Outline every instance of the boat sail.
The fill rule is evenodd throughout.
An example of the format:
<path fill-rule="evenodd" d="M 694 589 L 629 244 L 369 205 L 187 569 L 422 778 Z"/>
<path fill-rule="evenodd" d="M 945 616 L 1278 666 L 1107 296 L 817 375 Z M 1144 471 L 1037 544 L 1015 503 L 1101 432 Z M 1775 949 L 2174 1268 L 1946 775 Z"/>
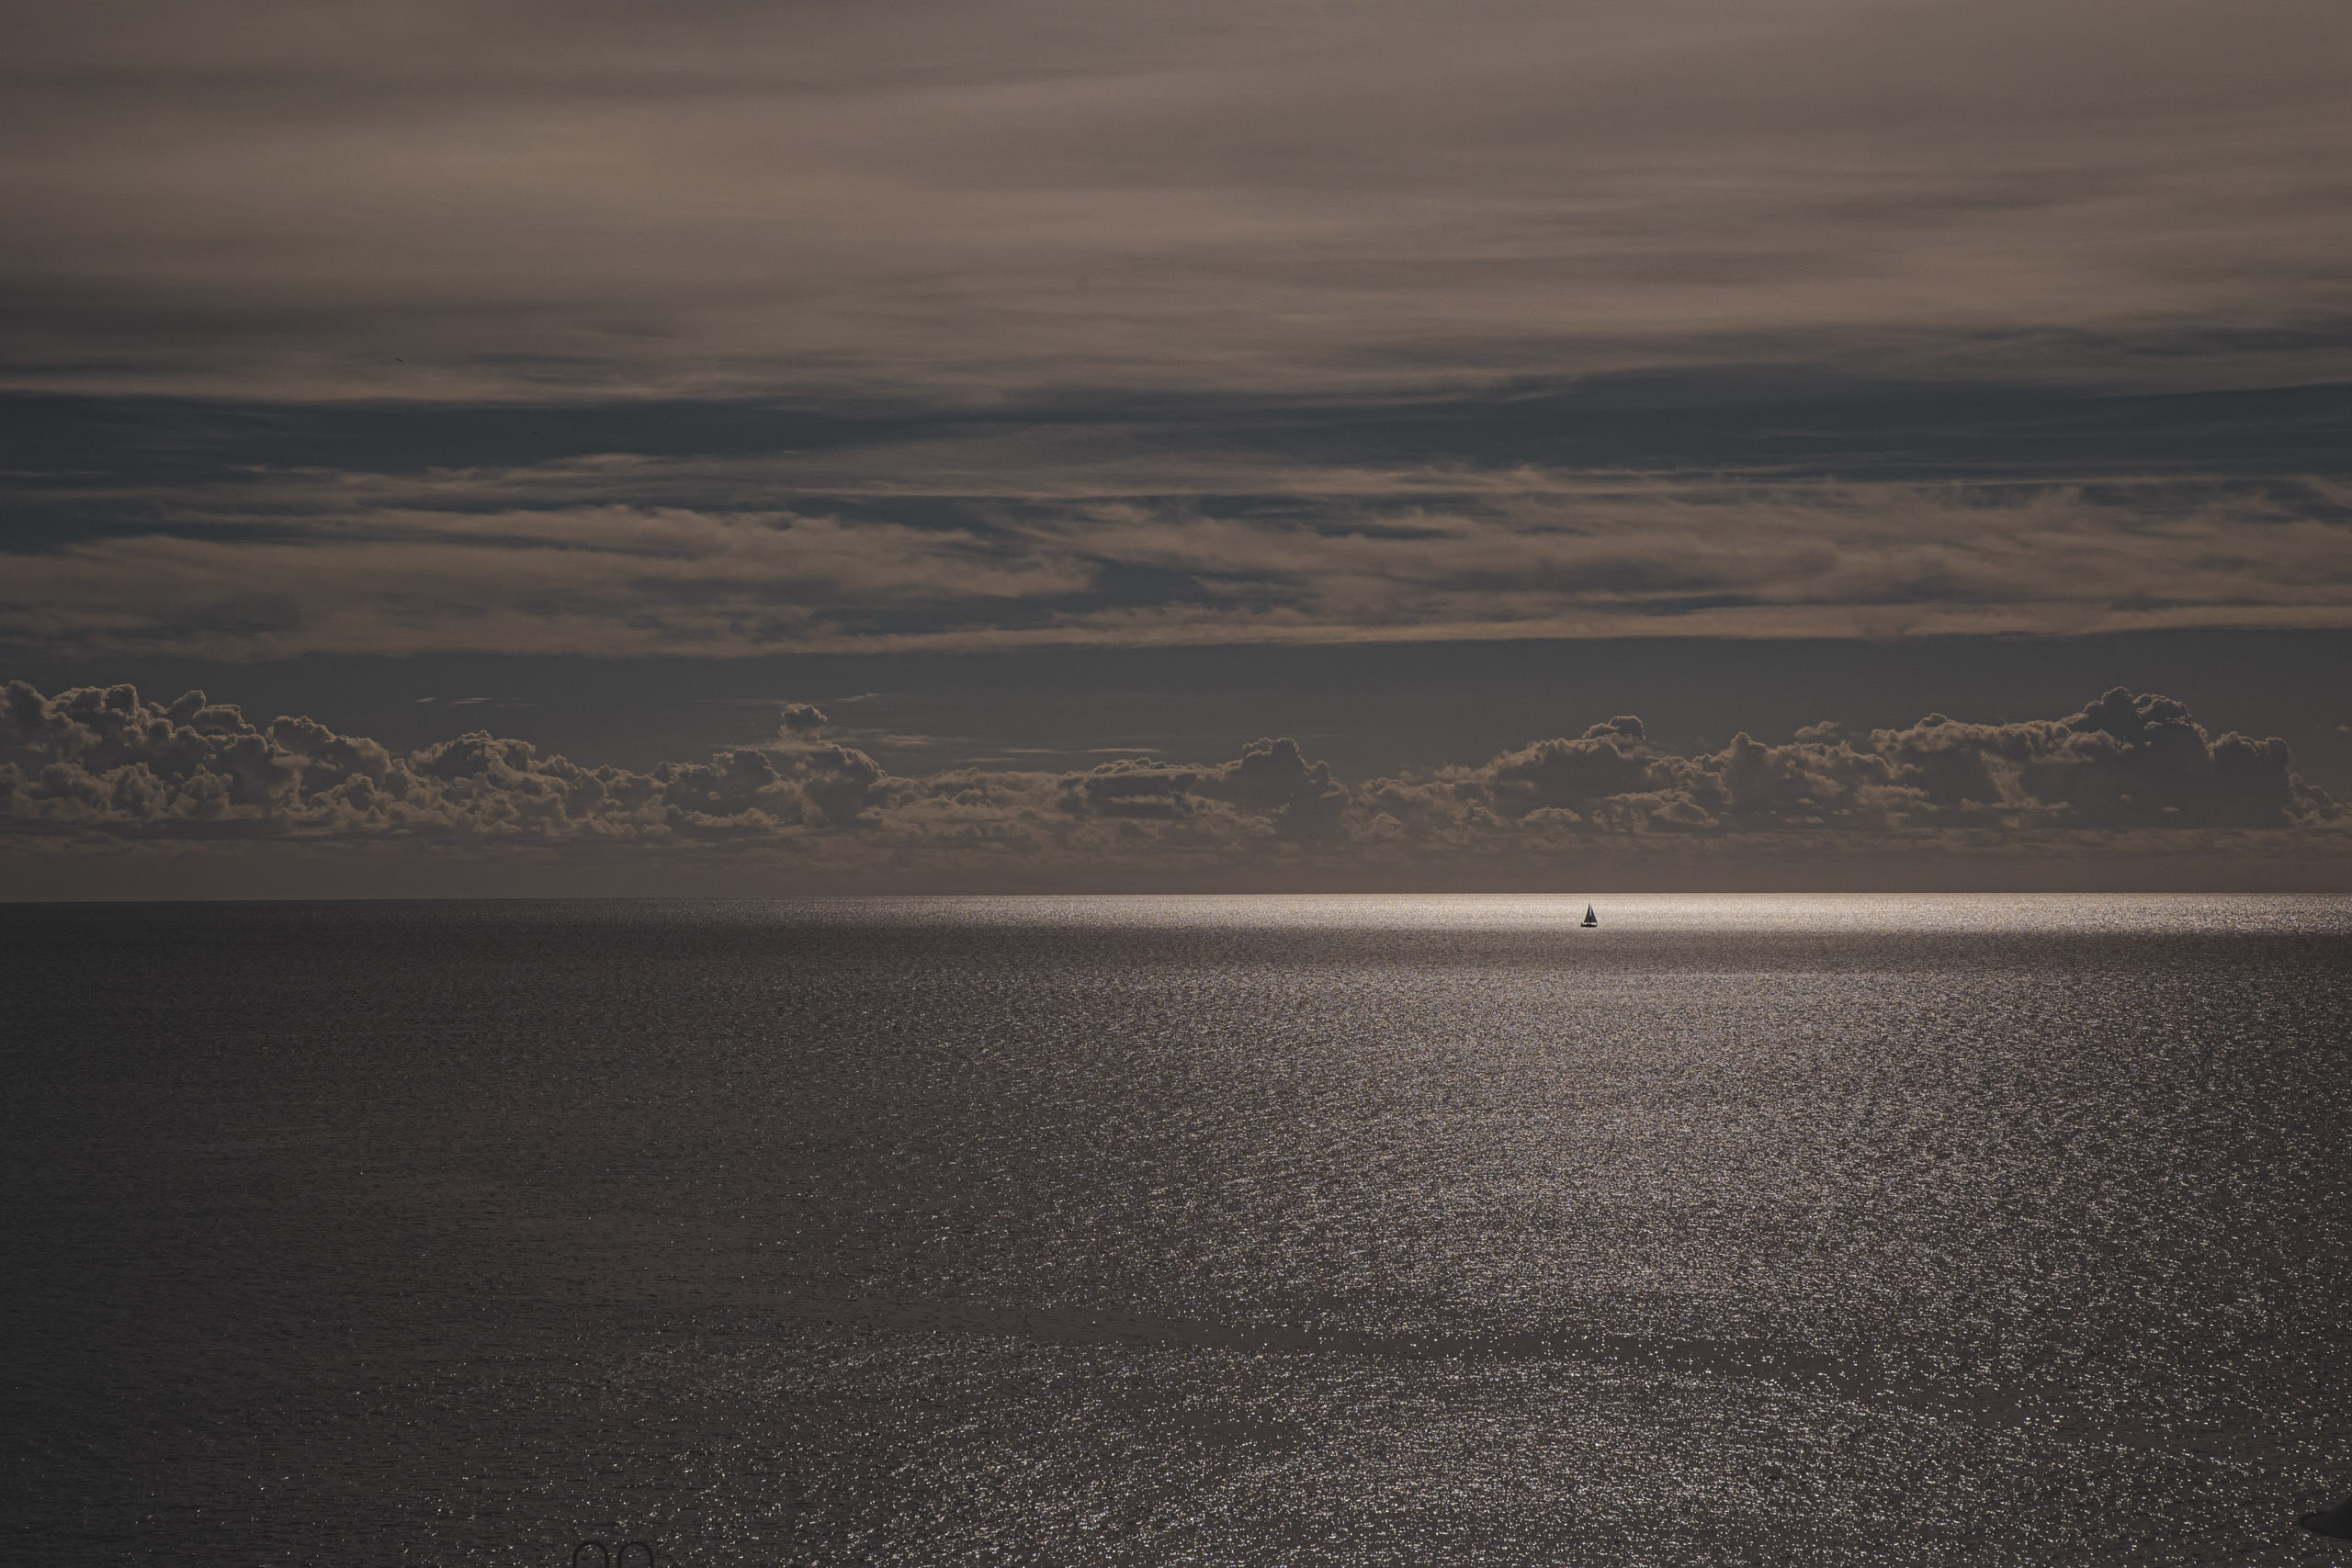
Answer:
<path fill-rule="evenodd" d="M 1592 906 L 1589 904 L 1581 923 L 1582 927 L 1589 929 L 1597 927 L 1600 922 Z"/>
<path fill-rule="evenodd" d="M 2352 1541 L 2352 1500 L 2348 1500 L 2334 1508 L 2299 1516 L 2298 1522 L 2301 1527 L 2316 1534 Z"/>

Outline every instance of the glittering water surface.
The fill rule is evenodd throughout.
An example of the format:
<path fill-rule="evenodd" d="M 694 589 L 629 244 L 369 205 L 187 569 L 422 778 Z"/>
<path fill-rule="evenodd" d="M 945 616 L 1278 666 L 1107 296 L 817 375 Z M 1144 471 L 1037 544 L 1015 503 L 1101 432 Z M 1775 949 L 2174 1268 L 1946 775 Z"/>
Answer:
<path fill-rule="evenodd" d="M 665 1563 L 1905 1564 L 2346 1562 L 2292 1517 L 2352 1492 L 2351 899 L 1605 898 L 1599 931 L 1575 930 L 1583 899 L 1154 899 L 0 908 L 7 943 L 9 1511 L 17 1560 L 44 1562 L 561 1564 L 581 1538 L 655 1541 Z"/>

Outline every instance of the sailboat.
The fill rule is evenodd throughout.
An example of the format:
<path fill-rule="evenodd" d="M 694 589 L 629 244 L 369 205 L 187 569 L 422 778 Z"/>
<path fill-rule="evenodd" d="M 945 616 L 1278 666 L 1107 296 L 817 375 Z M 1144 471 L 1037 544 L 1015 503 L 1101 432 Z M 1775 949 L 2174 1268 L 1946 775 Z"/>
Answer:
<path fill-rule="evenodd" d="M 2335 1508 L 2303 1515 L 2297 1520 L 2301 1527 L 2316 1534 L 2352 1541 L 2352 1500 L 2348 1500 Z"/>
<path fill-rule="evenodd" d="M 1581 923 L 1582 928 L 1589 929 L 1597 927 L 1600 922 L 1592 906 L 1589 904 Z"/>

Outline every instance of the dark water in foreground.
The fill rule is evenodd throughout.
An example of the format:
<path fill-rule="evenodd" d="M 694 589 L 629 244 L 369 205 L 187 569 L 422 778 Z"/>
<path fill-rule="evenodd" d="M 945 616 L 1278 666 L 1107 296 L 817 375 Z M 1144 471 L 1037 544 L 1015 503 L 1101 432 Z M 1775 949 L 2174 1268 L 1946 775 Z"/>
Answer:
<path fill-rule="evenodd" d="M 2352 899 L 1609 899 L 1599 932 L 1572 930 L 1581 900 L 1345 898 L 0 908 L 6 945 L 8 1562 L 562 1564 L 580 1538 L 656 1541 L 664 1563 L 1909 1564 L 2352 1562 L 2291 1519 L 2352 1487 Z"/>

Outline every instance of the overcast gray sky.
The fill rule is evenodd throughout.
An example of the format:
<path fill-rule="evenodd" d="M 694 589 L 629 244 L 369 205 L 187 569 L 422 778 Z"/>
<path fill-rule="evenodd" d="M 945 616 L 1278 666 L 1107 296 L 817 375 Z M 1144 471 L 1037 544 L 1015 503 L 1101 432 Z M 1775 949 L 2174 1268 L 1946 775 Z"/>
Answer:
<path fill-rule="evenodd" d="M 1932 707 L 1990 724 L 2065 719 L 2113 684 L 2189 692 L 2205 734 L 2278 735 L 2314 787 L 2352 784 L 2342 672 L 2352 666 L 2352 296 L 2343 258 L 2352 233 L 2352 17 L 2337 0 L 2189 3 L 1387 4 L 287 5 L 238 2 L 61 6 L 15 17 L 1 74 L 0 667 L 44 694 L 130 680 L 164 705 L 186 685 L 408 752 L 478 726 L 630 770 L 772 742 L 781 703 L 831 700 L 831 737 L 903 781 L 961 766 L 1080 771 L 1111 751 L 1238 767 L 1255 733 L 1292 733 L 1344 773 L 1350 835 L 1374 830 L 1373 782 L 1494 760 L 1640 705 L 1660 757 L 1711 757 L 1743 728 L 1783 745 L 1811 718 L 1904 734 Z M 8 761 L 12 855 L 142 854 L 172 808 L 67 824 L 39 780 L 65 758 L 20 725 Z M 2297 834 L 2306 863 L 2336 818 L 2308 798 L 2293 818 L 2132 823 L 2131 857 L 2215 864 L 2214 832 Z M 1493 851 L 1388 814 L 1424 851 L 1392 874 L 1472 877 Z M 1111 840 L 1005 852 L 1030 882 L 1091 877 Z M 2000 832 L 2123 833 L 2073 796 Z M 818 814 L 785 827 L 872 859 L 875 822 Z M 290 843 L 361 831 L 281 799 L 262 814 Z M 1840 839 L 1928 830 L 1893 807 L 1840 819 Z M 1672 831 L 1725 844 L 1757 825 L 1723 817 Z M 1296 857 L 1308 840 L 1211 790 Z M 1616 808 L 1577 812 L 1588 835 L 1633 830 Z M 1585 853 L 1556 820 L 1544 855 Z"/>

